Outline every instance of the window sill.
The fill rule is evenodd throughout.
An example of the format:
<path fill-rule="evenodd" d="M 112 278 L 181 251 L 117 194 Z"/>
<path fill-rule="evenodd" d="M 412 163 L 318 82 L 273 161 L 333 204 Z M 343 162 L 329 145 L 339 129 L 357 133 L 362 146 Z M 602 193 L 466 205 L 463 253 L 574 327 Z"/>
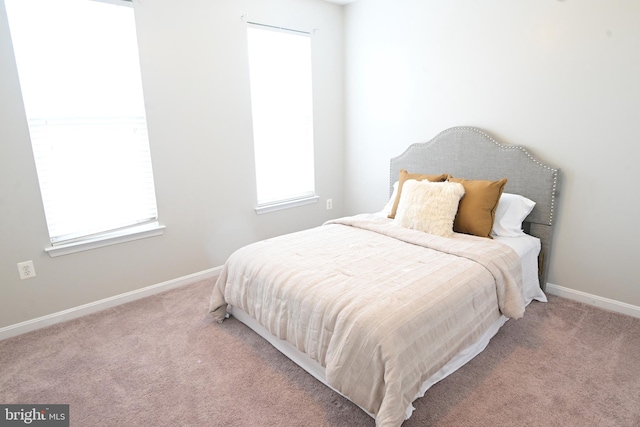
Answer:
<path fill-rule="evenodd" d="M 98 237 L 86 240 L 52 246 L 44 249 L 51 257 L 55 257 L 88 250 L 135 240 L 147 238 L 164 234 L 165 226 L 155 222 L 155 223 L 134 227 L 110 233 L 106 233 Z"/>
<path fill-rule="evenodd" d="M 309 197 L 286 201 L 263 205 L 261 205 L 255 208 L 256 213 L 260 215 L 265 213 L 287 209 L 308 204 L 315 203 L 319 200 L 319 196 L 313 196 Z"/>

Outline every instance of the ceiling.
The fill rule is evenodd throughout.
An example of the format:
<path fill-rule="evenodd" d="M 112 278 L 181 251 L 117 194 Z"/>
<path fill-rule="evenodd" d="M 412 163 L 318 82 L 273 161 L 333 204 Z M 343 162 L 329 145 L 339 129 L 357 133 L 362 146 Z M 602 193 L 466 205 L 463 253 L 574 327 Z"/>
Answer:
<path fill-rule="evenodd" d="M 326 0 L 326 1 L 337 4 L 342 5 L 344 5 L 352 3 L 356 1 L 357 0 Z"/>

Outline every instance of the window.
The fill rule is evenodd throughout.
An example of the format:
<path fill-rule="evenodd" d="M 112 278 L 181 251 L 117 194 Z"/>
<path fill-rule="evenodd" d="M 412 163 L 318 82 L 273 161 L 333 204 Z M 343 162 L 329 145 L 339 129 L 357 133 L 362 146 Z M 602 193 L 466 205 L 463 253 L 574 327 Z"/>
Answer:
<path fill-rule="evenodd" d="M 102 240 L 161 229 L 157 222 L 156 201 L 144 106 L 133 8 L 130 2 L 115 0 L 5 0 L 24 104 L 52 248 L 75 246 L 80 242 Z"/>
<path fill-rule="evenodd" d="M 248 42 L 253 129 L 257 185 L 258 213 L 316 201 L 314 180 L 313 127 L 311 66 L 311 43 L 310 34 L 250 24 L 248 28 Z"/>

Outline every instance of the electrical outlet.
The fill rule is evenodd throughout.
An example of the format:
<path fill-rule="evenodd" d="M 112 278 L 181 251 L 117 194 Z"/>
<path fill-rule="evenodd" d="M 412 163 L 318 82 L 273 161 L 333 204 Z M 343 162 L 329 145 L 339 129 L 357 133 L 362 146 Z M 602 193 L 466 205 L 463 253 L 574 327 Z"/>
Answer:
<path fill-rule="evenodd" d="M 24 280 L 32 278 L 36 276 L 35 267 L 34 269 L 33 261 L 29 260 L 30 261 L 21 262 L 17 264 L 18 269 L 19 271 L 19 275 L 21 280 Z"/>
<path fill-rule="evenodd" d="M 332 208 L 332 199 L 327 199 L 326 202 L 326 208 L 327 210 L 331 210 Z"/>

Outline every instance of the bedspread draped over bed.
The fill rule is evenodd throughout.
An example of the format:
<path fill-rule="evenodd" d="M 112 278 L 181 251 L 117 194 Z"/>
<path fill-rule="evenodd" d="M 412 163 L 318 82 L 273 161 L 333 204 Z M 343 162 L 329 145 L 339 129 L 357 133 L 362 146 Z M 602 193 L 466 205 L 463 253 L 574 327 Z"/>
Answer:
<path fill-rule="evenodd" d="M 515 319 L 524 314 L 520 259 L 510 247 L 490 239 L 459 234 L 445 238 L 395 226 L 385 217 L 365 214 L 331 221 L 319 227 L 255 243 L 238 250 L 228 259 L 214 288 L 210 303 L 210 311 L 217 320 L 223 320 L 229 305 L 242 309 L 280 339 L 286 340 L 326 368 L 327 381 L 332 387 L 375 416 L 377 426 L 400 426 L 423 381 L 439 369 L 454 355 L 474 342 L 502 314 Z"/>

